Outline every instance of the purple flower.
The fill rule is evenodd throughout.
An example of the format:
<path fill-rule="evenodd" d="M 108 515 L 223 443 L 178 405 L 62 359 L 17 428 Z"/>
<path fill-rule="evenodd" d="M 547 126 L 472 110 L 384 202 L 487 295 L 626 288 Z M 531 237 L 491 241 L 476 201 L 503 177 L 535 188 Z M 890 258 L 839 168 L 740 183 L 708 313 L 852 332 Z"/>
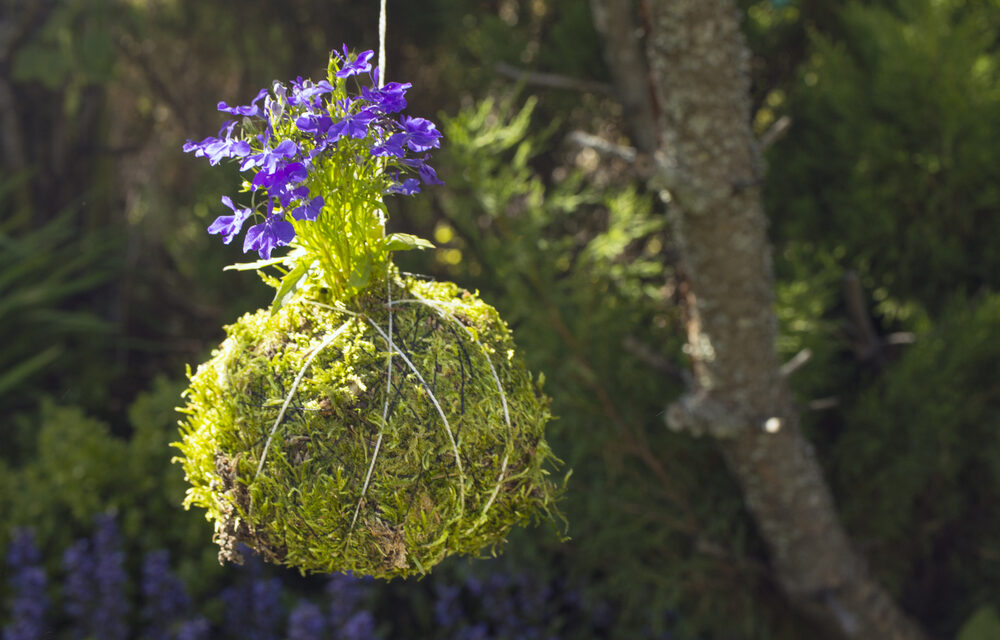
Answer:
<path fill-rule="evenodd" d="M 306 601 L 301 601 L 291 613 L 288 621 L 287 640 L 315 640 L 327 636 L 327 624 L 320 607 L 313 603 Z"/>
<path fill-rule="evenodd" d="M 200 142 L 187 141 L 181 149 L 185 152 L 194 152 L 195 157 L 207 157 L 212 166 L 217 165 L 223 158 L 238 157 L 244 157 L 250 154 L 251 150 L 250 145 L 245 141 L 231 138 L 231 135 L 236 121 L 229 121 L 220 129 L 219 137 L 208 137 Z"/>
<path fill-rule="evenodd" d="M 371 156 L 393 156 L 399 158 L 403 158 L 405 154 L 404 144 L 406 143 L 407 138 L 406 134 L 400 133 L 394 133 L 381 143 L 372 147 L 371 152 Z"/>
<path fill-rule="evenodd" d="M 360 606 L 366 590 L 366 580 L 357 578 L 350 574 L 335 574 L 330 577 L 326 590 L 331 603 L 330 610 L 330 617 L 334 626 L 339 627 L 347 623 L 349 619 Z"/>
<path fill-rule="evenodd" d="M 89 540 L 82 539 L 75 542 L 64 551 L 62 562 L 65 573 L 63 584 L 63 596 L 65 610 L 72 622 L 74 627 L 80 630 L 78 635 L 82 635 L 92 626 L 89 617 L 94 605 L 95 593 L 93 586 L 94 559 L 91 553 Z"/>
<path fill-rule="evenodd" d="M 169 552 L 165 550 L 149 552 L 143 560 L 141 589 L 143 600 L 142 616 L 145 623 L 144 637 L 150 640 L 169 640 L 168 630 L 179 620 L 190 604 L 184 585 L 169 569 Z"/>
<path fill-rule="evenodd" d="M 349 115 L 340 121 L 335 123 L 327 130 L 327 134 L 333 141 L 343 136 L 348 136 L 358 139 L 364 138 L 367 134 L 368 125 L 377 117 L 372 111 L 366 109 L 356 114 Z"/>
<path fill-rule="evenodd" d="M 236 208 L 229 196 L 222 196 L 221 201 L 233 211 L 234 215 L 219 216 L 208 228 L 209 234 L 221 234 L 225 244 L 229 244 L 234 237 L 240 232 L 245 221 L 253 212 L 248 208 Z"/>
<path fill-rule="evenodd" d="M 128 635 L 127 619 L 128 615 L 128 600 L 125 593 L 125 589 L 128 582 L 124 567 L 124 553 L 121 549 L 120 537 L 114 516 L 107 514 L 97 517 L 97 527 L 94 537 L 94 552 L 96 563 L 94 578 L 96 583 L 97 599 L 94 615 L 94 634 L 105 640 L 124 640 Z"/>
<path fill-rule="evenodd" d="M 410 149 L 417 152 L 426 151 L 440 146 L 439 139 L 443 136 L 436 128 L 434 123 L 424 118 L 412 118 L 407 116 L 403 116 L 400 123 L 404 131 L 408 135 L 407 144 Z"/>
<path fill-rule="evenodd" d="M 371 49 L 360 53 L 353 62 L 349 61 L 349 57 L 346 45 L 343 45 L 343 54 L 337 54 L 340 59 L 346 62 L 340 71 L 336 72 L 336 77 L 341 78 L 345 78 L 362 73 L 368 72 L 372 70 L 369 60 L 373 57 L 374 53 Z"/>
<path fill-rule="evenodd" d="M 381 88 L 374 88 L 362 87 L 362 97 L 374 106 L 373 107 L 386 113 L 396 113 L 406 108 L 407 104 L 405 97 L 406 90 L 412 87 L 411 83 L 388 82 Z"/>
<path fill-rule="evenodd" d="M 439 582 L 434 585 L 434 591 L 436 598 L 434 605 L 435 622 L 439 627 L 450 628 L 459 622 L 462 616 L 461 608 L 458 601 L 461 591 L 461 586 L 447 585 Z"/>
<path fill-rule="evenodd" d="M 292 210 L 292 217 L 298 220 L 302 220 L 311 221 L 316 220 L 324 204 L 324 200 L 322 196 L 317 196 Z"/>
<path fill-rule="evenodd" d="M 245 159 L 240 168 L 240 172 L 251 168 L 260 167 L 267 172 L 274 172 L 277 165 L 280 160 L 294 157 L 298 152 L 298 147 L 295 142 L 289 139 L 282 140 L 279 144 L 272 149 L 267 144 L 265 136 L 260 136 L 261 141 L 265 143 L 264 149 L 260 153 L 251 155 Z"/>
<path fill-rule="evenodd" d="M 186 621 L 180 624 L 171 640 L 208 640 L 209 636 L 210 626 L 206 619 L 199 617 L 192 620 Z"/>
<path fill-rule="evenodd" d="M 266 89 L 261 89 L 257 96 L 251 101 L 250 105 L 231 107 L 224 101 L 220 101 L 217 106 L 218 110 L 236 115 L 240 115 L 248 117 L 262 117 L 263 113 L 257 103 L 268 94 Z"/>
<path fill-rule="evenodd" d="M 439 179 L 434 169 L 426 164 L 423 163 L 418 166 L 418 174 L 424 183 L 430 185 L 442 185 L 445 183 Z"/>
<path fill-rule="evenodd" d="M 274 248 L 289 244 L 294 238 L 295 234 L 293 225 L 284 219 L 282 213 L 270 213 L 271 206 L 265 221 L 250 228 L 247 233 L 244 242 L 243 251 L 247 252 L 252 249 L 257 251 L 262 259 L 269 259 Z"/>
<path fill-rule="evenodd" d="M 369 640 L 375 636 L 375 621 L 371 612 L 363 610 L 353 613 L 340 627 L 337 637 L 343 640 Z"/>
<path fill-rule="evenodd" d="M 389 186 L 386 192 L 391 194 L 412 195 L 420 192 L 420 184 L 418 180 L 414 178 L 409 178 L 400 183 L 395 183 Z"/>
<path fill-rule="evenodd" d="M 314 113 L 310 112 L 298 118 L 295 123 L 297 128 L 301 131 L 312 134 L 314 136 L 324 134 L 333 124 L 332 120 L 326 113 Z"/>
<path fill-rule="evenodd" d="M 303 81 L 299 76 L 292 84 L 292 95 L 287 98 L 290 105 L 295 106 L 303 105 L 310 106 L 318 106 L 320 96 L 324 94 L 333 92 L 333 88 L 326 79 L 314 84 L 311 80 Z"/>
<path fill-rule="evenodd" d="M 7 558 L 11 573 L 9 583 L 12 595 L 10 611 L 10 621 L 3 627 L 2 640 L 32 640 L 43 637 L 45 630 L 45 615 L 48 604 L 48 597 L 46 593 L 46 576 L 44 568 L 40 566 L 41 558 L 33 536 L 29 530 L 20 530 L 15 533 Z"/>
<path fill-rule="evenodd" d="M 435 185 L 441 185 L 445 184 L 438 178 L 434 169 L 426 164 L 429 157 L 425 155 L 424 157 L 407 159 L 402 160 L 403 164 L 412 168 L 416 168 L 419 176 L 424 184 Z"/>
<path fill-rule="evenodd" d="M 277 166 L 271 171 L 262 170 L 257 173 L 251 183 L 254 189 L 264 188 L 275 194 L 283 190 L 301 183 L 308 177 L 308 171 L 304 164 L 297 162 L 293 162 Z"/>

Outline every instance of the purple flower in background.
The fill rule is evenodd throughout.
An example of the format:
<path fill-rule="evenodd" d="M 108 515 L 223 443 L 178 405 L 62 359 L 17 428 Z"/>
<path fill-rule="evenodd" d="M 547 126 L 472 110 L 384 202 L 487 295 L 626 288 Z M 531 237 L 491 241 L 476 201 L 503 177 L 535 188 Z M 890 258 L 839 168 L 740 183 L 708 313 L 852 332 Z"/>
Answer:
<path fill-rule="evenodd" d="M 95 596 L 95 591 L 93 587 L 94 559 L 91 552 L 89 539 L 82 539 L 75 542 L 67 548 L 63 554 L 62 564 L 65 573 L 63 581 L 63 595 L 65 611 L 78 631 L 76 635 L 82 637 L 92 626 L 89 618 L 94 606 Z"/>
<path fill-rule="evenodd" d="M 490 640 L 491 636 L 487 625 L 483 623 L 480 623 L 473 626 L 465 626 L 459 629 L 458 633 L 454 636 L 456 640 Z"/>
<path fill-rule="evenodd" d="M 141 591 L 143 600 L 142 615 L 144 622 L 144 636 L 150 640 L 169 640 L 170 636 L 168 629 L 173 628 L 191 604 L 182 581 L 171 573 L 169 566 L 169 552 L 165 550 L 151 551 L 145 556 L 142 567 Z"/>
<path fill-rule="evenodd" d="M 292 216 L 297 220 L 302 220 L 311 221 L 316 220 L 324 204 L 324 200 L 322 196 L 317 196 L 292 210 Z"/>
<path fill-rule="evenodd" d="M 3 627 L 2 640 L 34 640 L 42 637 L 45 630 L 45 615 L 48 604 L 48 598 L 46 594 L 46 575 L 44 569 L 40 564 L 41 557 L 31 532 L 27 530 L 18 530 L 8 551 L 7 562 L 11 572 L 9 582 L 12 595 L 10 610 L 10 621 Z"/>
<path fill-rule="evenodd" d="M 209 234 L 221 234 L 225 244 L 229 244 L 233 238 L 240 232 L 245 221 L 253 212 L 248 208 L 236 208 L 229 196 L 222 196 L 221 201 L 234 212 L 234 215 L 218 217 L 208 228 Z"/>
<path fill-rule="evenodd" d="M 289 617 L 287 632 L 287 640 L 315 640 L 327 636 L 327 624 L 321 609 L 316 604 L 306 601 L 301 601 L 291 613 Z"/>
<path fill-rule="evenodd" d="M 244 240 L 243 251 L 256 250 L 262 259 L 269 259 L 274 248 L 289 244 L 294 238 L 295 234 L 293 225 L 284 219 L 282 213 L 270 213 L 271 206 L 264 222 L 253 226 L 248 231 Z"/>
<path fill-rule="evenodd" d="M 373 50 L 368 50 L 361 53 L 358 56 L 353 62 L 349 61 L 349 56 L 346 45 L 343 46 L 343 54 L 337 54 L 346 64 L 336 73 L 336 77 L 341 78 L 346 78 L 355 75 L 368 72 L 372 70 L 372 66 L 369 62 L 374 54 Z"/>
<path fill-rule="evenodd" d="M 339 627 L 346 623 L 353 614 L 360 606 L 368 587 L 368 580 L 357 578 L 350 574 L 335 574 L 330 577 L 326 590 L 331 603 L 330 608 L 330 616 L 333 626 Z"/>
<path fill-rule="evenodd" d="M 227 637 L 238 638 L 245 640 L 278 640 L 283 622 L 283 612 L 280 601 L 282 590 L 280 581 L 276 578 L 265 578 L 263 562 L 245 547 L 241 547 L 247 562 L 242 571 L 237 583 L 223 590 L 221 597 L 225 607 L 225 626 Z"/>
<path fill-rule="evenodd" d="M 337 637 L 342 640 L 369 640 L 375 637 L 375 619 L 371 612 L 365 610 L 361 610 L 356 612 L 340 625 Z"/>
<path fill-rule="evenodd" d="M 267 89 L 261 89 L 257 96 L 251 101 L 250 105 L 231 107 L 224 101 L 220 101 L 217 106 L 218 110 L 236 115 L 241 115 L 247 117 L 263 117 L 263 112 L 257 103 L 267 95 Z"/>
<path fill-rule="evenodd" d="M 199 617 L 192 620 L 186 621 L 181 623 L 172 637 L 172 640 L 209 640 L 210 624 L 203 618 Z"/>
<path fill-rule="evenodd" d="M 121 542 L 115 517 L 108 513 L 97 517 L 93 548 L 96 563 L 94 576 L 97 593 L 96 607 L 94 613 L 94 634 L 104 640 L 124 640 L 128 635 L 127 621 L 128 611 L 128 602 L 125 592 L 127 577 L 124 567 L 124 553 L 121 549 Z"/>
<path fill-rule="evenodd" d="M 461 608 L 458 600 L 462 590 L 460 586 L 448 585 L 441 582 L 436 582 L 433 590 L 436 597 L 434 605 L 435 623 L 443 628 L 451 628 L 459 622 L 462 616 Z"/>

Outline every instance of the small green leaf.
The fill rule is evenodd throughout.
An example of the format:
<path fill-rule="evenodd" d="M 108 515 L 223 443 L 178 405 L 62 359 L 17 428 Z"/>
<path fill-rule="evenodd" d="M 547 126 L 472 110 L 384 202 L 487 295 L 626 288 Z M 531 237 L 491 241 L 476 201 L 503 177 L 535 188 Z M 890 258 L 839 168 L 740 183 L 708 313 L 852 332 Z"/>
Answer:
<path fill-rule="evenodd" d="M 308 271 L 310 265 L 300 262 L 281 279 L 281 283 L 271 304 L 271 314 L 274 315 L 283 304 L 291 293 L 298 289 L 301 284 L 305 281 Z"/>
<path fill-rule="evenodd" d="M 253 270 L 257 270 L 266 267 L 282 263 L 285 259 L 285 256 L 265 260 L 261 260 L 250 263 L 238 263 L 224 267 L 223 271 L 230 270 L 236 270 L 240 271 Z"/>
<path fill-rule="evenodd" d="M 355 289 L 360 290 L 366 286 L 369 282 L 370 278 L 372 263 L 371 258 L 366 256 L 358 262 L 352 272 L 347 284 Z"/>
<path fill-rule="evenodd" d="M 436 248 L 432 243 L 424 239 L 410 234 L 400 233 L 395 233 L 386 237 L 386 251 L 403 251 L 415 249 L 425 249 Z"/>

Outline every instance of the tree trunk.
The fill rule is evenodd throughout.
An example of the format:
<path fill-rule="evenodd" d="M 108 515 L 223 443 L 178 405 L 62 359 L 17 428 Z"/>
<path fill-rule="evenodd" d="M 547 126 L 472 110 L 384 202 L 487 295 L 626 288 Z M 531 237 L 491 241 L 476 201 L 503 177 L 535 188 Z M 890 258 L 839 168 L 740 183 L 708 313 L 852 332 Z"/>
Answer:
<path fill-rule="evenodd" d="M 646 136 L 659 143 L 654 184 L 669 199 L 683 270 L 689 284 L 687 305 L 688 347 L 694 368 L 695 386 L 666 412 L 670 427 L 714 436 L 768 547 L 775 575 L 792 605 L 840 638 L 895 640 L 924 638 L 922 633 L 873 578 L 845 534 L 810 443 L 802 435 L 776 355 L 773 273 L 760 194 L 759 158 L 750 126 L 749 55 L 740 30 L 740 15 L 732 0 L 649 0 L 646 51 L 658 122 Z M 607 14 L 633 11 L 629 0 L 591 0 L 607 25 Z M 633 73 L 629 68 L 615 68 L 616 75 Z M 606 39 L 607 47 L 622 46 L 613 39 Z"/>

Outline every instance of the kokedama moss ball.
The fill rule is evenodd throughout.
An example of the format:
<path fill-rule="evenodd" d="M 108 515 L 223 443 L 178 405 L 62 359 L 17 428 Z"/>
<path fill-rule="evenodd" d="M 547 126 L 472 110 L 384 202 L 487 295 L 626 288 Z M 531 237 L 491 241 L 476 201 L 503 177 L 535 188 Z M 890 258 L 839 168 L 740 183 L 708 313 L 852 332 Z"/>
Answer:
<path fill-rule="evenodd" d="M 494 308 L 453 284 L 410 279 L 395 282 L 389 307 L 385 285 L 358 296 L 348 310 L 301 299 L 292 300 L 272 315 L 269 309 L 246 315 L 227 328 L 228 336 L 209 361 L 199 366 L 187 391 L 179 459 L 191 484 L 185 504 L 204 507 L 215 524 L 221 560 L 240 561 L 236 543 L 243 542 L 269 561 L 317 572 L 346 571 L 386 578 L 425 573 L 449 554 L 479 554 L 499 548 L 513 524 L 558 516 L 554 503 L 560 491 L 548 472 L 558 462 L 543 437 L 548 416 L 547 401 L 514 351 L 513 336 Z M 389 308 L 392 312 L 393 354 L 389 374 Z"/>

